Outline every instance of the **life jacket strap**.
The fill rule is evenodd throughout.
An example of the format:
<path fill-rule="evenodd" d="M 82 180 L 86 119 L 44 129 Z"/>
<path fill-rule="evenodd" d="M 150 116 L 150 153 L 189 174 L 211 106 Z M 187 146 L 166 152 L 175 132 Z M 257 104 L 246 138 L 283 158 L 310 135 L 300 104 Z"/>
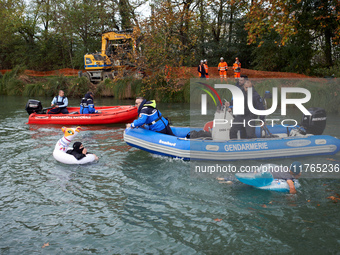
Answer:
<path fill-rule="evenodd" d="M 158 118 L 150 123 L 147 123 L 147 125 L 153 125 L 157 122 L 162 119 L 162 116 L 159 116 Z"/>

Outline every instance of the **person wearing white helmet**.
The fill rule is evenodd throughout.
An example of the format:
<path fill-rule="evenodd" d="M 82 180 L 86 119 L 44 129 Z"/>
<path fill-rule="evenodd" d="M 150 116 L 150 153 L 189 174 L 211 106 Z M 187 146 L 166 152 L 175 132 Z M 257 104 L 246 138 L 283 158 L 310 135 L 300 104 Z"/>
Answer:
<path fill-rule="evenodd" d="M 241 68 L 241 64 L 237 56 L 235 59 L 235 63 L 233 64 L 234 76 L 235 79 L 239 79 L 240 77 Z"/>
<path fill-rule="evenodd" d="M 218 66 L 218 70 L 220 75 L 220 78 L 223 79 L 223 78 L 225 79 L 227 78 L 227 74 L 228 66 L 226 62 L 225 62 L 223 57 L 221 57 L 220 60 L 220 62 Z"/>
<path fill-rule="evenodd" d="M 200 66 L 199 64 L 198 69 L 199 77 L 202 78 L 206 78 L 205 74 L 206 76 L 206 74 L 204 66 L 204 62 L 202 59 L 200 62 Z"/>
<path fill-rule="evenodd" d="M 208 78 L 209 80 L 208 67 L 208 63 L 206 58 L 204 61 L 205 76 L 207 80 Z"/>

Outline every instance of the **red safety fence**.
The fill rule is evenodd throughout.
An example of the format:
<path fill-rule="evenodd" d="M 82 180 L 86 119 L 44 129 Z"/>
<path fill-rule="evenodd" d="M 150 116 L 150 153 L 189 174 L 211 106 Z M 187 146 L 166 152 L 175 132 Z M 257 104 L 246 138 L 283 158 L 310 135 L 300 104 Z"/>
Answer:
<path fill-rule="evenodd" d="M 249 69 L 241 68 L 241 75 L 246 75 L 250 78 L 308 78 L 308 76 L 302 74 L 281 72 L 258 71 Z M 56 70 L 52 71 L 41 71 L 25 70 L 25 74 L 29 76 L 41 77 L 48 76 L 64 75 L 67 76 L 77 76 L 80 70 L 76 69 L 65 68 L 65 69 Z M 166 67 L 165 71 L 167 76 L 174 73 L 179 78 L 190 78 L 190 76 L 198 77 L 197 67 Z M 219 78 L 218 67 L 209 67 L 209 78 Z M 234 76 L 233 70 L 229 67 L 227 74 L 230 78 Z M 2 74 L 12 70 L 0 70 Z"/>
<path fill-rule="evenodd" d="M 25 70 L 25 72 L 24 73 L 29 76 L 41 77 L 48 76 L 55 76 L 59 75 L 70 76 L 77 76 L 80 70 L 76 69 L 65 68 L 65 69 L 56 70 L 52 71 L 41 71 Z M 1 73 L 4 74 L 9 71 L 12 71 L 9 69 L 5 70 L 0 70 Z"/>

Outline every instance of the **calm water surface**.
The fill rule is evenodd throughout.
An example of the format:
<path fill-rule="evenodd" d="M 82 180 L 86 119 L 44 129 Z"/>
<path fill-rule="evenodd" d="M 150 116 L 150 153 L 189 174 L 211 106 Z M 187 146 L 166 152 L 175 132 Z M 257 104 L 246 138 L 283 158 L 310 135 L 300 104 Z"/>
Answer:
<path fill-rule="evenodd" d="M 55 144 L 62 134 L 59 126 L 26 125 L 28 116 L 24 109 L 28 98 L 20 97 L 0 96 L 1 175 L 0 182 L 0 254 L 195 254 L 288 253 L 303 254 L 338 253 L 340 249 L 340 204 L 326 198 L 340 193 L 340 181 L 336 179 L 301 179 L 302 186 L 297 195 L 293 195 L 257 190 L 235 181 L 233 185 L 221 184 L 213 179 L 190 177 L 189 162 L 156 156 L 143 151 L 127 146 L 121 138 L 125 125 L 85 126 L 78 137 L 90 151 L 98 155 L 100 159 L 98 163 L 79 166 L 70 166 L 56 162 L 52 155 Z M 176 125 L 189 125 L 189 104 L 159 104 L 164 116 L 169 116 Z M 340 163 L 340 156 L 301 158 L 305 162 Z M 340 137 L 338 116 L 329 120 L 325 133 Z M 116 101 L 112 99 L 96 99 L 98 105 L 130 104 L 134 101 Z M 38 98 L 46 108 L 50 104 L 51 98 Z M 271 160 L 272 163 L 288 163 L 292 160 Z M 79 101 L 70 99 L 70 105 L 78 105 Z M 255 165 L 265 161 L 253 161 Z"/>

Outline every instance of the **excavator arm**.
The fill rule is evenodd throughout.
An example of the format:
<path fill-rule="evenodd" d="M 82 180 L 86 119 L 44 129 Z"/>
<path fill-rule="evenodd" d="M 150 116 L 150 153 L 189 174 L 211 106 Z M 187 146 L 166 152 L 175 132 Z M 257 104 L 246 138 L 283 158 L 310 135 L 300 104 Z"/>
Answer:
<path fill-rule="evenodd" d="M 112 32 L 102 33 L 102 46 L 101 51 L 102 55 L 106 54 L 107 49 L 108 45 L 109 42 L 112 41 L 129 40 L 132 40 L 135 45 L 134 40 L 132 36 L 132 34 L 127 34 Z"/>
<path fill-rule="evenodd" d="M 113 32 L 107 32 L 102 34 L 102 39 L 101 52 L 88 54 L 84 55 L 85 76 L 89 78 L 89 80 L 94 82 L 103 80 L 107 78 L 112 79 L 116 74 L 120 70 L 124 70 L 127 68 L 131 68 L 134 64 L 135 59 L 138 59 L 134 56 L 136 53 L 136 41 L 133 36 L 133 29 L 129 30 Z"/>

